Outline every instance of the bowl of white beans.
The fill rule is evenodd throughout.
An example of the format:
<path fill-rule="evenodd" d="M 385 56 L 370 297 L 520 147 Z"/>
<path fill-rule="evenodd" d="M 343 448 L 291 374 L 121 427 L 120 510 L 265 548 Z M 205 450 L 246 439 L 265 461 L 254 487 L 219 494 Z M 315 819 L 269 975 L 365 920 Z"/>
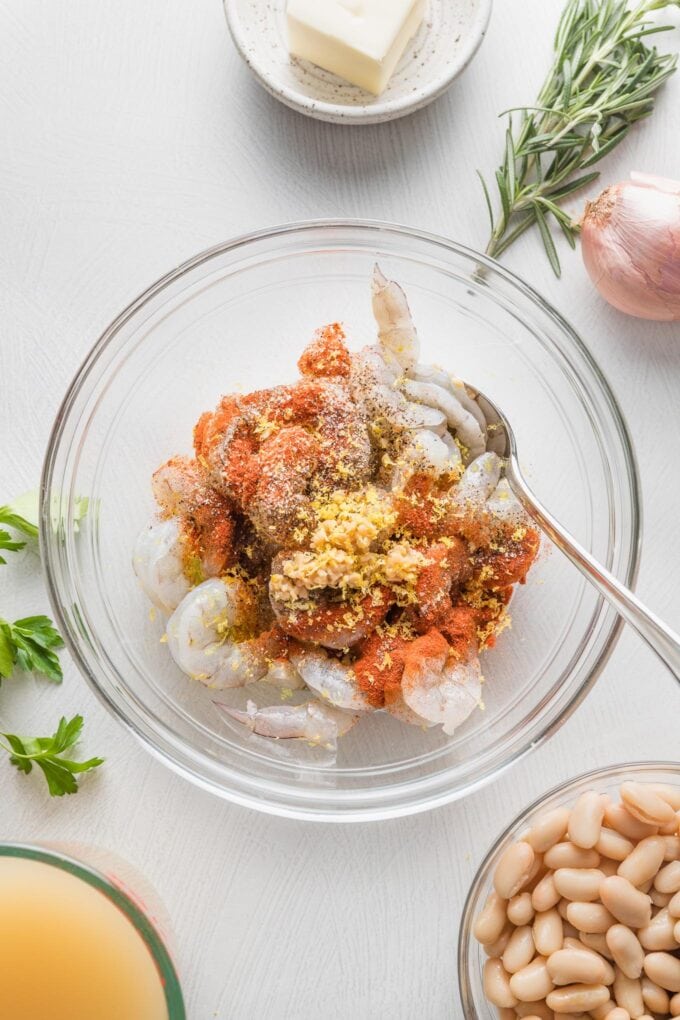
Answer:
<path fill-rule="evenodd" d="M 579 1017 L 602 1020 L 676 1020 L 680 1015 L 680 763 L 649 762 L 618 765 L 585 774 L 545 794 L 512 822 L 487 854 L 476 875 L 463 912 L 459 942 L 460 995 L 465 1020 L 570 1020 Z"/>

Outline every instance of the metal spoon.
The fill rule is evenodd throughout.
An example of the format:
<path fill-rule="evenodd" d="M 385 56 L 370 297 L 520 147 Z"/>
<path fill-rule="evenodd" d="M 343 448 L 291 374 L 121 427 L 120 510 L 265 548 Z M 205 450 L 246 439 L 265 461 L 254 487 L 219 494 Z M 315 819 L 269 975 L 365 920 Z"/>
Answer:
<path fill-rule="evenodd" d="M 476 399 L 487 420 L 490 435 L 489 448 L 505 459 L 505 476 L 514 493 L 529 514 L 554 543 L 617 611 L 626 622 L 633 627 L 672 672 L 676 679 L 680 680 L 680 636 L 643 605 L 633 593 L 621 583 L 584 548 L 577 542 L 539 501 L 526 482 L 519 466 L 515 436 L 507 417 L 487 396 L 471 388 L 477 394 Z"/>

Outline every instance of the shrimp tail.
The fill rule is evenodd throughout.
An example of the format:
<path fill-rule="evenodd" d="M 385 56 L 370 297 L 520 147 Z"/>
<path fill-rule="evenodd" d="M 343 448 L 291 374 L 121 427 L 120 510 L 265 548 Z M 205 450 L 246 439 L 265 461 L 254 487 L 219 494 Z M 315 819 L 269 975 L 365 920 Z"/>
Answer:
<path fill-rule="evenodd" d="M 374 268 L 372 283 L 372 303 L 374 316 L 378 325 L 379 339 L 381 345 L 391 358 L 396 360 L 402 371 L 409 372 L 415 368 L 419 357 L 419 344 L 417 332 L 414 324 L 407 299 L 403 290 L 396 282 L 387 280 L 377 263 Z"/>
<path fill-rule="evenodd" d="M 231 707 L 221 702 L 212 702 L 219 712 L 244 726 L 257 735 L 279 740 L 301 740 L 330 749 L 335 749 L 337 740 L 348 732 L 358 720 L 360 716 L 349 714 L 314 700 L 297 705 L 276 705 L 260 708 L 253 701 L 248 700 L 245 710 Z"/>

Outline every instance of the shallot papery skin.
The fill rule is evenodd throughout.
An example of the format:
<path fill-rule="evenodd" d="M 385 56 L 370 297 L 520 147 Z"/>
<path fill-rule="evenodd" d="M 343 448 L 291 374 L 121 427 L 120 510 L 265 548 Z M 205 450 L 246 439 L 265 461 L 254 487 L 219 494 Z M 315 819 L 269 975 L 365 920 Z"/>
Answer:
<path fill-rule="evenodd" d="M 633 172 L 631 180 L 607 187 L 597 199 L 587 204 L 582 223 L 582 250 L 586 269 L 600 293 L 611 305 L 630 315 L 645 319 L 665 321 L 680 321 L 680 182 Z"/>

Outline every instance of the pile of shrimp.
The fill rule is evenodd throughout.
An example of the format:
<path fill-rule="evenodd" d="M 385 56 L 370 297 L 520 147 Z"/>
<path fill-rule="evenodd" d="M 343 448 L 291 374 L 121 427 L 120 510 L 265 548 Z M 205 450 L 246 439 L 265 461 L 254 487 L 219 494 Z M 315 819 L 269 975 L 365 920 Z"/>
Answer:
<path fill-rule="evenodd" d="M 441 368 L 420 364 L 418 337 L 403 290 L 375 267 L 371 300 L 378 329 L 377 343 L 352 354 L 338 323 L 319 330 L 298 361 L 299 381 L 243 395 L 228 395 L 194 427 L 194 457 L 174 457 L 155 472 L 152 485 L 159 512 L 138 538 L 133 565 L 145 594 L 167 616 L 167 643 L 176 665 L 188 676 L 217 691 L 265 685 L 278 696 L 268 705 L 249 697 L 243 709 L 215 702 L 223 713 L 262 738 L 298 740 L 330 748 L 365 715 L 382 709 L 408 724 L 453 733 L 482 702 L 481 655 L 509 623 L 508 608 L 515 584 L 524 582 L 539 549 L 539 536 L 510 492 L 475 394 Z"/>

